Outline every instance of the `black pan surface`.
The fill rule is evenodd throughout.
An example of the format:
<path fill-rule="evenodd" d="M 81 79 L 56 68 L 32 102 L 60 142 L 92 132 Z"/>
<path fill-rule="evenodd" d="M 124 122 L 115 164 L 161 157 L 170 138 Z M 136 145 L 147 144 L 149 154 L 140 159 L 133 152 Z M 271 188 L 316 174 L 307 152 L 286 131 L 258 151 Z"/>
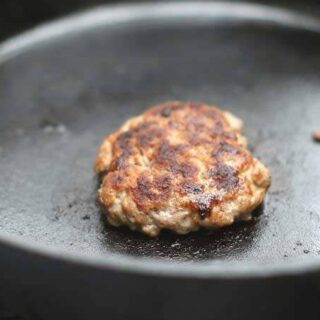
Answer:
<path fill-rule="evenodd" d="M 311 132 L 320 126 L 320 22 L 292 12 L 258 5 L 218 3 L 190 3 L 186 4 L 155 4 L 96 9 L 44 26 L 7 42 L 0 49 L 0 236 L 5 241 L 9 233 L 18 243 L 27 242 L 32 249 L 40 245 L 55 249 L 55 253 L 68 252 L 84 259 L 88 256 L 104 260 L 135 256 L 137 265 L 144 264 L 147 257 L 164 267 L 179 264 L 215 266 L 219 264 L 231 268 L 243 268 L 249 263 L 263 266 L 294 264 L 312 260 L 319 261 L 320 248 L 320 145 L 312 141 Z M 150 239 L 140 234 L 106 225 L 96 203 L 97 182 L 92 167 L 97 148 L 104 136 L 117 128 L 124 120 L 143 111 L 147 107 L 170 99 L 196 100 L 219 105 L 245 120 L 245 130 L 252 152 L 270 167 L 273 183 L 264 203 L 257 211 L 252 222 L 242 223 L 214 232 L 203 231 L 184 236 L 178 236 L 165 231 L 159 239 Z"/>

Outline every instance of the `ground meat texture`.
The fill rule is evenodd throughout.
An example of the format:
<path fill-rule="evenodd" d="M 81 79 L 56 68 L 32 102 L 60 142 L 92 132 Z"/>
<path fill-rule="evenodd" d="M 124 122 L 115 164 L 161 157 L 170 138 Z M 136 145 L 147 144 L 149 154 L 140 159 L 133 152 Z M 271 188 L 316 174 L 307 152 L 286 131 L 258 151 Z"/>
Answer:
<path fill-rule="evenodd" d="M 267 168 L 251 154 L 247 147 L 247 140 L 242 134 L 242 121 L 230 113 L 213 106 L 197 102 L 188 102 L 170 101 L 147 109 L 142 115 L 130 119 L 116 131 L 105 138 L 100 148 L 95 165 L 96 174 L 103 177 L 98 193 L 98 200 L 109 223 L 115 226 L 126 225 L 132 229 L 140 231 L 150 236 L 157 236 L 163 228 L 182 234 L 197 230 L 201 227 L 208 228 L 217 228 L 232 224 L 235 220 L 247 220 L 251 218 L 251 212 L 262 202 L 271 181 L 270 174 Z"/>

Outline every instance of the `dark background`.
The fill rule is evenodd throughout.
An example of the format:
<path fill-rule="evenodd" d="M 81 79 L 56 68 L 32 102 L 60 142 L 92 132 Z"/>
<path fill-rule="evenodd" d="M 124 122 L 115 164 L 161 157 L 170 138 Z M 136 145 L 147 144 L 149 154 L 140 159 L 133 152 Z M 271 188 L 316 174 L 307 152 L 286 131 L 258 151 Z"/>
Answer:
<path fill-rule="evenodd" d="M 107 0 L 0 0 L 0 41 L 20 32 L 33 27 L 42 22 L 56 18 L 72 12 L 78 11 L 98 5 L 109 3 L 113 4 L 125 1 Z M 279 6 L 292 8 L 296 10 L 314 15 L 320 15 L 320 0 L 257 0 L 255 1 L 246 1 L 256 3 L 277 5 Z M 0 320 L 24 320 L 23 316 L 16 315 L 14 311 L 6 309 L 0 300 Z M 228 0 L 235 2 L 240 0 Z M 137 1 L 136 2 L 146 2 L 148 1 Z M 135 2 L 126 0 L 125 2 Z"/>

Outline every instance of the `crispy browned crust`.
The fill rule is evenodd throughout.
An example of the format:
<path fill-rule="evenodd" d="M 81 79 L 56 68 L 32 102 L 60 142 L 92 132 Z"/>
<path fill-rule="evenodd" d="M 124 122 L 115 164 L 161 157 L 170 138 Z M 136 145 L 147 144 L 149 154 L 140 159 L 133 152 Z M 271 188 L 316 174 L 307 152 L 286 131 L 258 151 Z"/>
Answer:
<path fill-rule="evenodd" d="M 114 225 L 125 224 L 152 236 L 157 235 L 163 227 L 182 233 L 198 229 L 199 226 L 210 227 L 218 227 L 232 223 L 234 219 L 247 219 L 251 211 L 260 204 L 270 184 L 270 173 L 247 149 L 246 140 L 241 134 L 242 122 L 231 114 L 203 103 L 171 101 L 146 110 L 141 116 L 130 119 L 118 130 L 107 137 L 100 148 L 95 165 L 96 173 L 103 176 L 98 199 L 110 222 Z"/>

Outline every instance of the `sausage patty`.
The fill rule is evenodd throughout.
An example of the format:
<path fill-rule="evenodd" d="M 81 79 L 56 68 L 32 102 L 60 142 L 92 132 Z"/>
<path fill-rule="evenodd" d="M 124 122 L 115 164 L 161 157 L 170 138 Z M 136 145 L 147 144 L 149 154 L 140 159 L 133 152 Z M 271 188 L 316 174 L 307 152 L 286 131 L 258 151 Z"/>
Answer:
<path fill-rule="evenodd" d="M 215 228 L 232 224 L 236 220 L 249 220 L 254 209 L 262 202 L 271 181 L 269 170 L 247 150 L 247 139 L 241 135 L 242 121 L 230 113 L 204 103 L 171 101 L 147 109 L 142 115 L 129 119 L 118 130 L 106 137 L 101 146 L 95 164 L 95 172 L 103 178 L 98 194 L 98 200 L 109 223 L 115 226 L 128 225 L 131 229 L 141 231 L 150 236 L 157 236 L 162 229 L 169 229 L 183 235 L 200 227 Z"/>

